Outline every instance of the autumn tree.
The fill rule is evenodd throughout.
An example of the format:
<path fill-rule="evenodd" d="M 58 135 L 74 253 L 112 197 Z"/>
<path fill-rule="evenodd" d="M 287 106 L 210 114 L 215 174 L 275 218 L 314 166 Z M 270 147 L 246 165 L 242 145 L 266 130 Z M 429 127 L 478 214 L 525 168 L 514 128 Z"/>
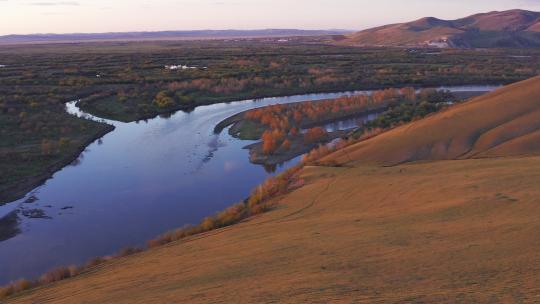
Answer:
<path fill-rule="evenodd" d="M 316 127 L 308 130 L 307 131 L 304 135 L 304 141 L 307 143 L 314 143 L 322 141 L 327 138 L 327 133 L 325 129 L 321 127 Z"/>
<path fill-rule="evenodd" d="M 154 104 L 155 102 L 159 108 L 168 108 L 174 105 L 174 100 L 170 97 L 168 92 L 166 91 L 160 91 L 156 96 L 154 100 Z"/>
<path fill-rule="evenodd" d="M 55 142 L 51 140 L 43 139 L 41 143 L 41 151 L 42 155 L 48 156 L 53 154 L 55 150 Z"/>
<path fill-rule="evenodd" d="M 405 87 L 407 88 L 402 88 L 400 91 L 400 93 L 406 100 L 411 101 L 415 101 L 416 99 L 416 91 L 414 88 L 410 87 Z"/>
<path fill-rule="evenodd" d="M 282 149 L 286 151 L 290 150 L 291 146 L 291 142 L 287 139 L 284 141 L 283 142 L 281 146 Z"/>

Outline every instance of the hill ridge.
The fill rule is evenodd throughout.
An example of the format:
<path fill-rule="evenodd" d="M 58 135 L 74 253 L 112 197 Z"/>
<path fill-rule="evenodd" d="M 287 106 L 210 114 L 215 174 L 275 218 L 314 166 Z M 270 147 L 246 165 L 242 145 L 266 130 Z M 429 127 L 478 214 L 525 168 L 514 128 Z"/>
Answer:
<path fill-rule="evenodd" d="M 369 29 L 348 35 L 345 40 L 340 41 L 341 44 L 360 46 L 376 45 L 381 46 L 424 46 L 447 47 L 521 47 L 540 46 L 540 12 L 529 11 L 516 9 L 517 10 L 497 11 L 477 14 L 454 20 L 447 20 L 434 17 L 425 17 L 410 22 L 386 25 Z"/>
<path fill-rule="evenodd" d="M 523 155 L 540 154 L 540 77 L 536 77 L 500 89 L 421 120 L 389 131 L 369 140 L 361 142 L 329 156 L 325 160 L 343 164 L 350 163 L 349 158 L 355 159 L 354 163 L 374 163 L 384 165 L 395 165 L 408 162 L 423 161 L 495 157 L 519 156 Z"/>

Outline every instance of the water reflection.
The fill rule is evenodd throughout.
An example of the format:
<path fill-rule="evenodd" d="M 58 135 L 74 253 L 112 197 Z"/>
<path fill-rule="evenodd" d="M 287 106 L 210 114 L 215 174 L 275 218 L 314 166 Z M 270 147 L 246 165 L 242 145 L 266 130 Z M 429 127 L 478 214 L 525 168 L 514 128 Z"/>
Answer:
<path fill-rule="evenodd" d="M 0 242 L 5 241 L 14 237 L 21 233 L 20 226 L 19 210 L 16 210 L 9 213 L 0 219 Z"/>
<path fill-rule="evenodd" d="M 79 155 L 75 160 L 70 163 L 70 166 L 75 167 L 76 167 L 82 164 L 82 163 L 84 159 L 84 153 L 83 153 Z M 101 145 L 102 143 L 101 144 L 98 140 L 98 145 Z"/>
<path fill-rule="evenodd" d="M 219 134 L 214 134 L 210 139 L 207 145 L 208 150 L 204 157 L 202 159 L 194 172 L 200 171 L 206 163 L 210 162 L 219 148 L 226 147 L 226 143 L 222 142 L 220 138 Z"/>
<path fill-rule="evenodd" d="M 263 166 L 266 172 L 272 174 L 276 172 L 278 167 L 278 165 L 276 164 L 265 164 L 261 165 Z"/>

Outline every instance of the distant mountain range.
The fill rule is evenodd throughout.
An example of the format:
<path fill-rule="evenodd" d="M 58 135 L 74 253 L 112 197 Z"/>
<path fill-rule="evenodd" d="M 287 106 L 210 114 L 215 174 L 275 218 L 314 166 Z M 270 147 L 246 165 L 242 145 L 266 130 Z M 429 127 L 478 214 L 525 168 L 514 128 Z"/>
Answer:
<path fill-rule="evenodd" d="M 433 47 L 480 48 L 505 47 L 540 47 L 540 12 L 521 10 L 507 10 L 509 11 L 483 13 L 455 20 L 444 20 L 432 17 L 428 17 L 406 23 L 393 24 L 369 29 L 354 33 L 346 30 L 309 30 L 287 29 L 237 30 L 203 30 L 181 31 L 134 32 L 89 33 L 12 35 L 0 36 L 0 44 L 67 42 L 102 41 L 132 41 L 167 40 L 231 39 L 277 37 L 322 36 L 336 36 L 331 39 L 340 45 L 357 46 Z"/>
<path fill-rule="evenodd" d="M 131 41 L 146 40 L 186 40 L 209 39 L 248 38 L 281 37 L 304 36 L 339 35 L 343 35 L 352 32 L 345 30 L 309 30 L 287 29 L 265 29 L 261 30 L 204 30 L 182 31 L 135 32 L 88 33 L 58 34 L 44 34 L 12 35 L 0 36 L 0 44 L 33 43 L 60 42 L 97 41 L 102 41 L 127 40 Z"/>
<path fill-rule="evenodd" d="M 522 10 L 510 10 L 508 11 L 483 13 L 456 20 L 443 20 L 432 17 L 423 18 L 409 23 L 394 24 L 370 29 L 344 36 L 338 42 L 339 44 L 359 46 L 422 46 L 445 47 L 476 47 L 480 48 L 499 47 L 540 47 L 540 13 Z"/>

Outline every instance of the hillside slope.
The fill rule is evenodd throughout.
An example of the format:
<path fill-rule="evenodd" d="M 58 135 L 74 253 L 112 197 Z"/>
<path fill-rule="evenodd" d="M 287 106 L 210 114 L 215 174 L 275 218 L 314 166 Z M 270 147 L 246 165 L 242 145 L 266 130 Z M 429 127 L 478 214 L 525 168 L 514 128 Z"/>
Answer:
<path fill-rule="evenodd" d="M 426 46 L 449 47 L 527 47 L 540 46 L 540 13 L 522 10 L 511 10 L 507 11 L 479 14 L 456 20 L 443 20 L 431 17 L 424 18 L 411 22 L 384 26 L 366 30 L 349 35 L 345 40 L 341 40 L 339 44 L 362 46 Z"/>
<path fill-rule="evenodd" d="M 300 174 L 305 186 L 281 198 L 275 210 L 236 225 L 187 239 L 125 258 L 112 260 L 83 275 L 21 294 L 7 303 L 340 303 L 532 303 L 540 301 L 540 243 L 537 236 L 540 231 L 540 156 L 533 156 L 539 151 L 531 138 L 534 134 L 540 78 L 535 78 L 500 90 L 426 119 L 386 133 L 368 141 L 375 149 L 359 144 L 330 156 L 334 160 L 348 159 L 343 167 L 312 166 L 304 168 Z M 422 159 L 461 158 L 454 160 L 408 163 L 401 162 Z M 421 148 L 438 142 L 446 143 L 430 149 Z M 409 153 L 407 158 L 400 158 L 398 153 Z M 402 163 L 389 167 L 379 165 Z"/>
<path fill-rule="evenodd" d="M 307 185 L 283 198 L 278 209 L 241 224 L 108 263 L 87 274 L 24 294 L 7 303 L 130 303 L 439 303 L 533 303 L 539 300 L 540 286 L 537 279 L 540 274 L 540 219 L 537 215 L 540 211 L 540 158 L 535 158 L 452 161 L 400 166 L 391 168 L 371 167 L 334 168 L 330 167 L 310 167 L 302 172 Z"/>
<path fill-rule="evenodd" d="M 339 164 L 362 164 L 395 165 L 400 163 L 424 160 L 440 160 L 528 155 L 540 153 L 540 77 L 531 79 L 508 86 L 474 99 L 469 102 L 455 106 L 446 111 L 436 114 L 418 122 L 400 127 L 366 141 L 361 142 L 329 156 L 324 160 L 335 162 Z"/>

